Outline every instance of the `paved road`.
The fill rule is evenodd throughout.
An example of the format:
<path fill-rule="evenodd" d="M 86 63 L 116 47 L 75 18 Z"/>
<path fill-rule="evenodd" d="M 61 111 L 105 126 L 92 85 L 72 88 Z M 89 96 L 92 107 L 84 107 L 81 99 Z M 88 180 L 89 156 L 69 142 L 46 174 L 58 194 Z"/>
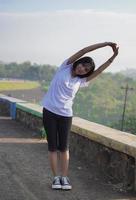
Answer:
<path fill-rule="evenodd" d="M 87 169 L 80 161 L 75 158 L 71 157 L 70 164 L 70 169 L 69 173 L 70 177 L 73 187 L 72 191 L 55 191 L 51 189 L 52 176 L 49 165 L 48 160 L 47 144 L 46 141 L 40 140 L 36 135 L 36 133 L 24 127 L 19 123 L 7 118 L 0 117 L 0 200 L 65 200 L 136 200 L 136 194 L 128 194 L 124 192 L 117 191 L 113 186 L 107 185 L 103 183 L 95 177 L 95 173 Z"/>

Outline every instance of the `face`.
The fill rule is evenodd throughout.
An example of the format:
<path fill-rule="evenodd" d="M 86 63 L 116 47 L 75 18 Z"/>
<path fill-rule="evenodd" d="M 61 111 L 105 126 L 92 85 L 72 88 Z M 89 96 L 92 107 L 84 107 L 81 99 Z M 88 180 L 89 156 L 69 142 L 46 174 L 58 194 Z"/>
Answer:
<path fill-rule="evenodd" d="M 86 64 L 79 64 L 76 66 L 75 73 L 77 75 L 83 75 L 87 74 L 90 70 L 90 66 L 89 66 Z"/>

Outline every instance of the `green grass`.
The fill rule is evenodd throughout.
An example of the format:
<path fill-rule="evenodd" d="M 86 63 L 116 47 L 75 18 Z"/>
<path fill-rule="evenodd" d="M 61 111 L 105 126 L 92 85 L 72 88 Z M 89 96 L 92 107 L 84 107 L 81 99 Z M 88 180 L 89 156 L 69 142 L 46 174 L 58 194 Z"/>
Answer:
<path fill-rule="evenodd" d="M 34 81 L 0 81 L 0 91 L 13 90 L 22 90 L 33 89 L 39 87 L 40 85 L 38 82 Z"/>

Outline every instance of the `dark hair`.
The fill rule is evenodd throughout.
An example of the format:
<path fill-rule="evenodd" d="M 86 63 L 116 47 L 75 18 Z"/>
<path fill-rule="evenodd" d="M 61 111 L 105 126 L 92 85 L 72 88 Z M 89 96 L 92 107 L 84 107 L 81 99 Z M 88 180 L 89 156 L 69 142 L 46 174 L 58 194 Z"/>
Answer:
<path fill-rule="evenodd" d="M 88 66 L 90 67 L 90 71 L 87 73 L 83 75 L 77 75 L 78 77 L 83 78 L 90 76 L 93 72 L 95 68 L 95 64 L 92 58 L 90 57 L 83 57 L 79 59 L 73 63 L 73 70 L 75 70 L 78 64 L 83 64 L 84 67 L 84 64 L 90 64 Z"/>

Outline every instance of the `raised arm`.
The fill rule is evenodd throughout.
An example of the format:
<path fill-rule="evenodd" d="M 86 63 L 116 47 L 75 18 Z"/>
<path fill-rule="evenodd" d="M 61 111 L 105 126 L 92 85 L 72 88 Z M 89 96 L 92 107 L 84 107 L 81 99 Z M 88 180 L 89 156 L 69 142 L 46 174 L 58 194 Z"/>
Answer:
<path fill-rule="evenodd" d="M 113 48 L 113 52 L 114 51 L 114 47 L 113 44 L 115 43 L 109 42 L 103 42 L 105 43 L 100 43 L 92 45 L 89 46 L 82 49 L 73 55 L 68 59 L 68 64 L 74 63 L 74 62 L 85 54 L 87 53 L 103 47 L 110 46 Z"/>
<path fill-rule="evenodd" d="M 117 45 L 114 43 L 113 42 L 113 47 L 112 48 L 114 53 L 113 54 L 108 60 L 104 63 L 96 70 L 88 77 L 87 76 L 87 81 L 89 81 L 94 78 L 98 75 L 110 65 L 118 54 L 118 49 L 120 48 L 115 46 Z"/>

